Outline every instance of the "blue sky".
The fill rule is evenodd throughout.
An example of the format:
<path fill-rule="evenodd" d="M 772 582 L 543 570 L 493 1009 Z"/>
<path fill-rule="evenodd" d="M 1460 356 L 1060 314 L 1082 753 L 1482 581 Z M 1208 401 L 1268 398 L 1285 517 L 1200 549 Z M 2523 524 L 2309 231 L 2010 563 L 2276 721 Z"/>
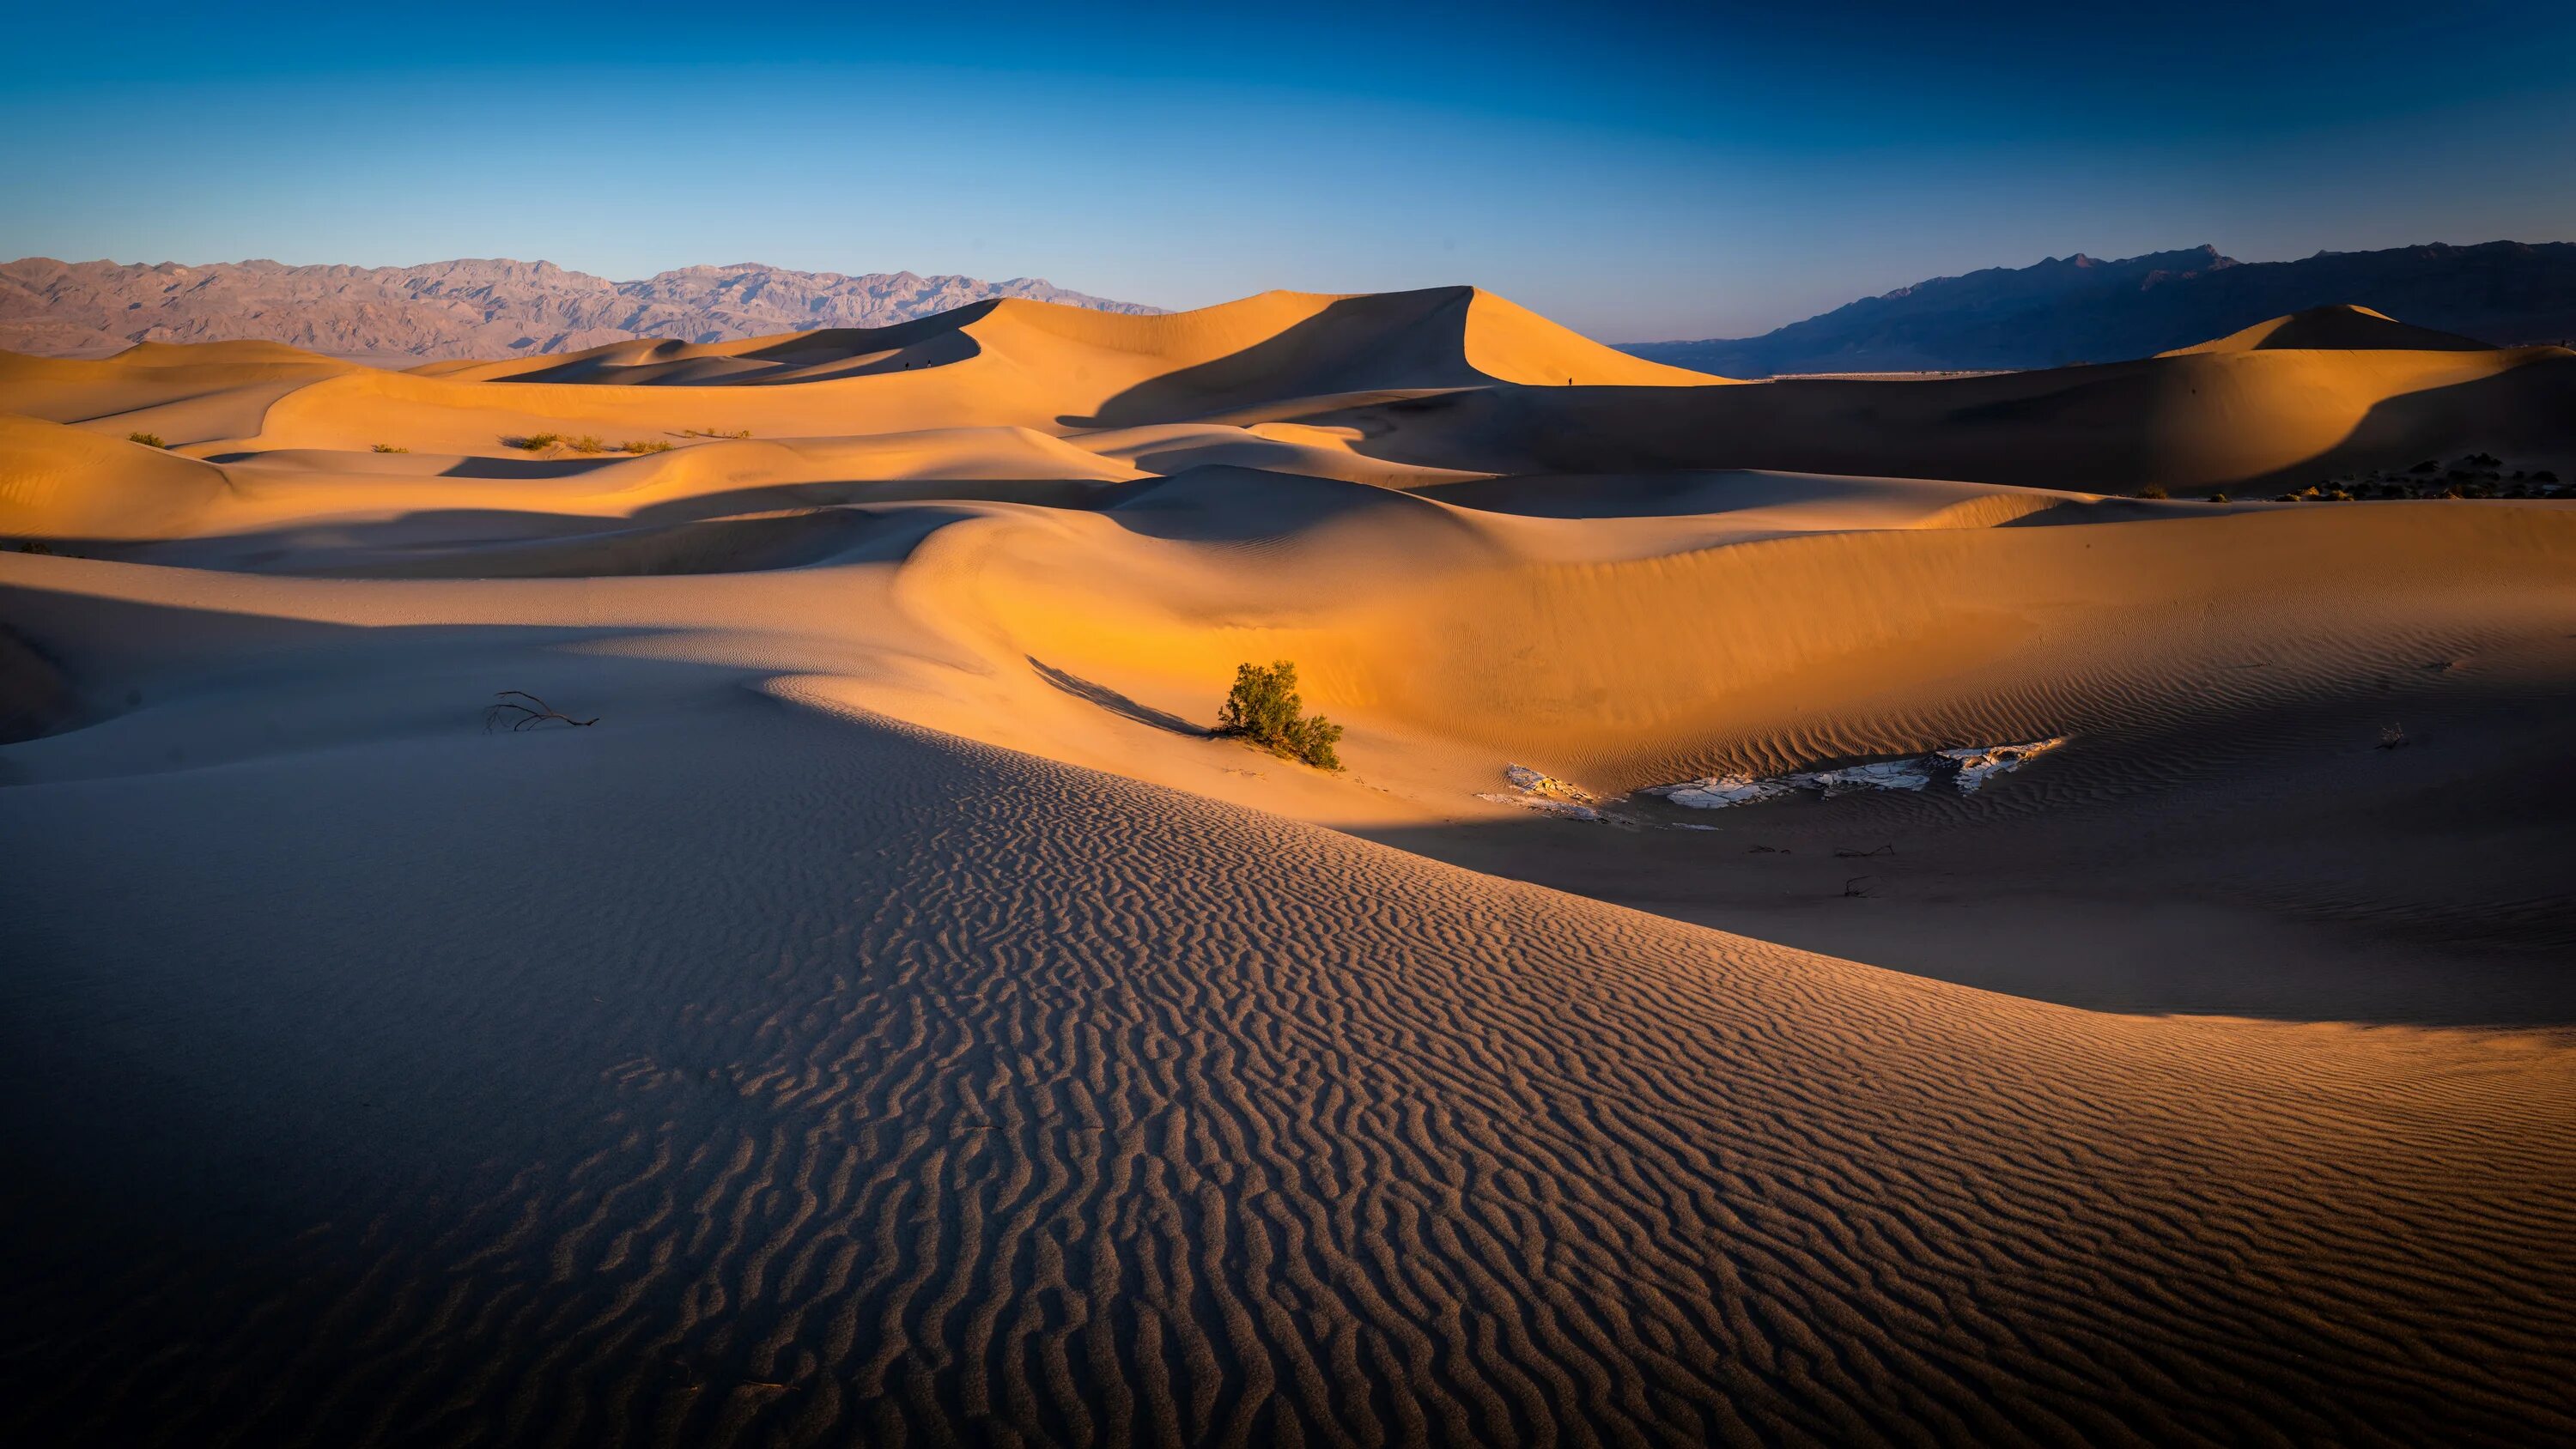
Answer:
<path fill-rule="evenodd" d="M 1022 277 L 1170 307 L 1202 305 L 1270 287 L 1353 292 L 1474 281 L 1610 341 L 1748 334 L 1925 277 L 2082 251 L 2110 257 L 2208 242 L 2248 261 L 2427 241 L 2576 240 L 2576 5 L 2288 3 L 2225 11 L 2053 6 L 1305 7 L 1217 15 L 1186 6 L 689 6 L 348 8 L 58 7 L 13 21 L 14 59 L 0 75 L 0 256 L 405 264 L 465 255 L 542 259 L 622 279 L 701 261 Z"/>

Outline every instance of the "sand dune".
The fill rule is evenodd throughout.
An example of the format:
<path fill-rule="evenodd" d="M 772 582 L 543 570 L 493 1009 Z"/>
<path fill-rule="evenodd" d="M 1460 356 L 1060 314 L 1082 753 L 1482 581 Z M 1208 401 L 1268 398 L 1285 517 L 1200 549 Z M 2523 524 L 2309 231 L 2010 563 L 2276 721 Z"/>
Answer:
<path fill-rule="evenodd" d="M 265 349 L 151 349 L 96 364 L 1 360 L 0 535 L 40 550 L 0 552 L 0 902 L 20 950 L 0 978 L 2 1096 L 20 1189 L 0 1203 L 0 1428 L 36 1443 L 2537 1442 L 2574 1436 L 2576 1007 L 2565 708 L 2576 683 L 2576 504 L 2544 498 L 2282 505 L 2105 498 L 2483 450 L 2526 474 L 2576 464 L 2569 353 L 2446 350 L 2356 312 L 2134 364 L 1944 382 L 1727 384 L 1619 357 L 1481 291 L 1268 295 L 1196 313 L 1128 318 L 1005 300 L 898 327 L 381 372 Z M 1974 791 L 1864 792 L 1694 813 L 1644 788 L 2063 736 L 2067 743 Z M 1286 658 L 1344 735 L 1338 775 L 1208 735 L 1236 663 Z M 1587 791 L 1593 824 L 1515 807 L 1511 764 Z M 488 729 L 501 689 L 596 724 Z"/>
<path fill-rule="evenodd" d="M 2367 307 L 2327 305 L 2264 321 L 2218 339 L 2158 354 L 2165 357 L 2278 349 L 2330 350 L 2487 351 L 2490 345 L 2466 337 L 2401 323 Z"/>
<path fill-rule="evenodd" d="M 1359 428 L 1385 457 L 1493 472 L 1749 468 L 1864 475 L 1903 474 L 2101 492 L 2275 491 L 2355 470 L 2400 468 L 2485 448 L 2569 477 L 2576 458 L 2561 419 L 2576 400 L 2576 354 L 2559 347 L 2476 352 L 2260 350 L 2189 354 L 2093 367 L 1926 381 L 1798 380 L 1693 391 L 1486 389 L 1375 404 L 1307 417 Z"/>

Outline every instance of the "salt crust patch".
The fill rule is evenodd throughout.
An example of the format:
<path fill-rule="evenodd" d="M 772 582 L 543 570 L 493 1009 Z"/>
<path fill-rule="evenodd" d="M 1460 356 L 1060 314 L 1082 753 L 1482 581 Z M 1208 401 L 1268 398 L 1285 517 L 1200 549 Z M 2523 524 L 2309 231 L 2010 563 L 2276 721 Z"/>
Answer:
<path fill-rule="evenodd" d="M 1912 758 L 1767 777 L 1732 774 L 1645 788 L 1641 793 L 1659 796 L 1676 805 L 1699 809 L 1720 809 L 1776 799 L 1806 790 L 1832 796 L 1860 789 L 1922 791 L 1938 780 L 1949 780 L 1961 794 L 1973 794 L 1988 781 L 2066 743 L 2063 736 L 2033 742 L 1947 749 Z"/>

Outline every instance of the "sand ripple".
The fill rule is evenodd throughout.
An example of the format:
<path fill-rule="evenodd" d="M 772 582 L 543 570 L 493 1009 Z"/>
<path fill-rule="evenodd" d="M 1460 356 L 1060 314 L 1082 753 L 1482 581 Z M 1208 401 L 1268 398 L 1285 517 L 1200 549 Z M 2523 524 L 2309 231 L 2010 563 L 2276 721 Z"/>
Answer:
<path fill-rule="evenodd" d="M 2571 1059 L 2533 1040 L 2098 1016 L 1910 980 L 1487 878 L 1274 818 L 908 730 L 822 721 L 761 700 L 685 740 L 699 770 L 656 774 L 653 731 L 377 747 L 130 782 L 13 792 L 12 838 L 58 841 L 12 882 L 11 916 L 51 943 L 80 922 L 89 948 L 8 982 L 15 1129 L 46 1192 L 12 1203 L 2 1265 L 13 1314 L 4 1423 L 96 1443 L 674 1443 L 2529 1442 L 2576 1433 L 2564 1386 L 2576 1315 Z M 170 963 L 153 948 L 283 878 L 302 902 Z M 140 858 L 154 878 L 193 882 L 144 910 L 103 911 L 102 860 Z M 144 846 L 83 831 L 148 797 L 173 825 Z M 245 807 L 290 786 L 337 800 L 322 822 L 268 820 Z M 138 1125 L 112 1145 L 76 1128 L 84 1102 Z M 439 902 L 496 902 L 468 923 Z M 457 847 L 511 829 L 508 851 Z"/>

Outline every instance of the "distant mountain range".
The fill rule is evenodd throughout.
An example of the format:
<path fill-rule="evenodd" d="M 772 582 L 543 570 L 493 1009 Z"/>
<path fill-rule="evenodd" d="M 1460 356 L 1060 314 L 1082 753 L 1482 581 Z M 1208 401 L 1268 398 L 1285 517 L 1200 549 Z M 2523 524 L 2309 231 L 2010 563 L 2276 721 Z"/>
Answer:
<path fill-rule="evenodd" d="M 0 348 L 44 355 L 102 355 L 141 342 L 272 340 L 331 355 L 428 360 L 570 352 L 642 336 L 708 342 L 825 327 L 887 325 L 998 297 L 1030 298 L 1112 312 L 1153 313 L 1162 309 L 1090 296 L 1027 277 L 994 283 L 961 276 L 811 273 L 753 264 L 691 267 L 622 283 L 541 262 L 457 260 L 412 267 L 290 266 L 264 260 L 204 265 L 136 265 L 29 258 L 0 265 Z"/>
<path fill-rule="evenodd" d="M 2111 261 L 2076 256 L 1922 282 L 1751 338 L 1630 344 L 1622 350 L 1659 362 L 1737 378 L 1806 373 L 2018 369 L 2138 358 L 2220 337 L 2267 319 L 2333 303 L 2363 306 L 2416 325 L 2505 345 L 2576 338 L 2576 244 L 2497 242 L 2468 246 L 2433 244 L 2370 252 L 2328 253 L 2281 263 L 2240 263 L 2207 246 Z"/>

